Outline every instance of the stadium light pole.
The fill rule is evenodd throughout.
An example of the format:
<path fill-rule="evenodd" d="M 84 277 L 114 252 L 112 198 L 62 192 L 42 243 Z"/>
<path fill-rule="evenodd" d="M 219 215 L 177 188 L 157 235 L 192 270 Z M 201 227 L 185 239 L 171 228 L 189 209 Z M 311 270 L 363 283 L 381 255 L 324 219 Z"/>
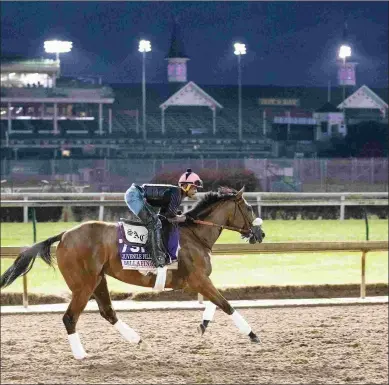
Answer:
<path fill-rule="evenodd" d="M 245 44 L 238 43 L 234 43 L 234 54 L 237 55 L 238 63 L 238 117 L 238 130 L 239 140 L 242 140 L 242 107 L 241 76 L 241 56 L 245 54 L 246 54 L 246 49 Z"/>
<path fill-rule="evenodd" d="M 59 54 L 62 53 L 66 53 L 71 51 L 72 49 L 72 42 L 68 41 L 51 40 L 49 41 L 45 41 L 44 44 L 45 51 L 48 53 L 55 53 L 56 55 L 56 61 L 59 62 Z"/>
<path fill-rule="evenodd" d="M 138 49 L 142 54 L 142 128 L 143 138 L 145 141 L 146 137 L 146 79 L 145 62 L 146 52 L 150 52 L 151 50 L 151 45 L 150 41 L 144 40 L 140 40 L 139 45 L 139 49 Z"/>
<path fill-rule="evenodd" d="M 346 68 L 346 63 L 347 57 L 350 57 L 351 55 L 351 48 L 349 45 L 345 44 L 343 44 L 339 49 L 338 57 L 343 61 L 343 70 L 345 74 Z M 347 79 L 343 79 L 343 111 L 344 109 L 344 101 L 346 96 L 345 91 L 345 80 Z"/>

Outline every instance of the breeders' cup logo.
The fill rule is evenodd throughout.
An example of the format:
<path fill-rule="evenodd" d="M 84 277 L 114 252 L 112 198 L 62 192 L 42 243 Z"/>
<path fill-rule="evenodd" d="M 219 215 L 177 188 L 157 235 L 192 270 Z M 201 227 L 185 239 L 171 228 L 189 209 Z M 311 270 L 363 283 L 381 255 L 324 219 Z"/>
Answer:
<path fill-rule="evenodd" d="M 131 243 L 145 244 L 147 242 L 148 236 L 148 231 L 145 227 L 141 226 L 136 226 L 123 223 L 123 228 L 126 239 Z"/>
<path fill-rule="evenodd" d="M 127 229 L 127 232 L 126 232 L 128 236 L 135 240 L 137 240 L 141 243 L 145 243 L 147 239 L 146 236 L 146 234 L 140 234 L 136 231 L 132 229 Z"/>

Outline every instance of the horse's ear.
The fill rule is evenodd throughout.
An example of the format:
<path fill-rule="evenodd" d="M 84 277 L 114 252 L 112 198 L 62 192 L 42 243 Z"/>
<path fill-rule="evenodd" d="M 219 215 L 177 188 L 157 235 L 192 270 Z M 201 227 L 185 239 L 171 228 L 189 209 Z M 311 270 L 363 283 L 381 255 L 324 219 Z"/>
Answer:
<path fill-rule="evenodd" d="M 240 189 L 236 195 L 236 198 L 237 200 L 242 199 L 245 188 L 245 186 L 243 186 L 241 190 Z"/>

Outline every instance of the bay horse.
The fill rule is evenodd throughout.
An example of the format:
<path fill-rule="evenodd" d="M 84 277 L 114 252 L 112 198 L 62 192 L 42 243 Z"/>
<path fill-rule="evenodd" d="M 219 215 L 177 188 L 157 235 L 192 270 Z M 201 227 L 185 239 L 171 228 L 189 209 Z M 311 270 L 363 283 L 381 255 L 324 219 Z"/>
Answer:
<path fill-rule="evenodd" d="M 17 278 L 29 272 L 38 254 L 49 265 L 53 265 L 54 259 L 50 254 L 50 245 L 59 241 L 56 251 L 57 264 L 72 294 L 71 300 L 63 317 L 63 321 L 74 358 L 79 359 L 85 358 L 86 354 L 75 326 L 80 316 L 92 295 L 97 302 L 101 316 L 105 319 L 128 341 L 141 347 L 147 345 L 135 330 L 118 318 L 112 305 L 107 285 L 106 274 L 126 283 L 146 287 L 154 287 L 156 276 L 153 274 L 145 275 L 136 270 L 123 270 L 118 253 L 117 224 L 99 221 L 88 221 L 41 242 L 35 244 L 21 253 L 12 266 L 5 271 L 0 280 L 0 288 L 8 286 Z M 166 288 L 178 289 L 189 288 L 202 295 L 210 301 L 204 310 L 202 323 L 198 327 L 199 332 L 203 334 L 218 307 L 228 314 L 240 332 L 248 336 L 252 342 L 260 342 L 258 337 L 253 331 L 245 319 L 231 306 L 214 285 L 209 277 L 212 271 L 211 260 L 211 249 L 225 227 L 239 232 L 252 243 L 262 242 L 264 235 L 252 208 L 243 197 L 244 187 L 239 191 L 227 188 L 219 188 L 218 192 L 209 192 L 190 210 L 186 214 L 193 218 L 194 222 L 182 224 L 179 229 L 180 237 L 177 270 L 167 270 Z"/>

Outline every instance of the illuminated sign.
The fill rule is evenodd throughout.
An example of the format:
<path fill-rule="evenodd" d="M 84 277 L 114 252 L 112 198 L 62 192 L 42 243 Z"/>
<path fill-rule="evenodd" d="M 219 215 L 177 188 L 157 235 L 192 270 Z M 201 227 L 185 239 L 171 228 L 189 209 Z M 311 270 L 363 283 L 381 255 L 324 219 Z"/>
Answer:
<path fill-rule="evenodd" d="M 276 106 L 298 106 L 300 105 L 300 101 L 299 99 L 289 98 L 260 98 L 259 101 L 259 105 Z"/>
<path fill-rule="evenodd" d="M 289 124 L 308 125 L 316 125 L 317 123 L 316 119 L 312 118 L 308 118 L 290 117 L 275 117 L 273 121 L 274 123 L 283 124 Z"/>

